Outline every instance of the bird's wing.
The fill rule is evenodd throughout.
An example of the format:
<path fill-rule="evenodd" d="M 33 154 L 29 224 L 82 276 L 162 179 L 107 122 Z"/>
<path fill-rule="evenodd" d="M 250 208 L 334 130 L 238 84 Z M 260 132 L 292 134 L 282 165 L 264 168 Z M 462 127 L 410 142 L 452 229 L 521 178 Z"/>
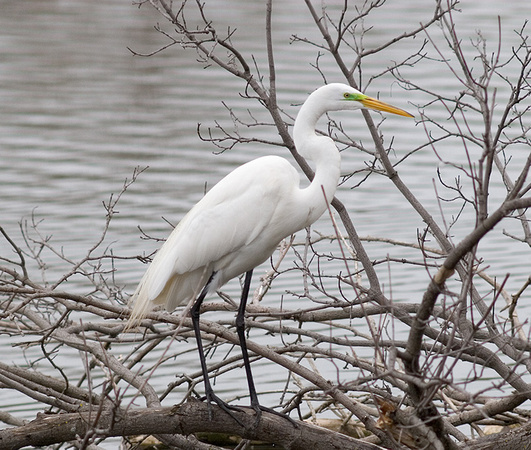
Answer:
<path fill-rule="evenodd" d="M 197 274 L 203 267 L 207 273 L 214 263 L 232 254 L 234 258 L 238 258 L 238 251 L 249 244 L 266 231 L 272 220 L 287 191 L 297 185 L 299 177 L 295 169 L 283 158 L 271 156 L 257 159 L 237 168 L 218 183 L 197 203 L 181 221 L 155 256 L 142 281 L 146 285 L 148 298 L 152 301 L 161 293 L 172 278 L 189 273 Z"/>

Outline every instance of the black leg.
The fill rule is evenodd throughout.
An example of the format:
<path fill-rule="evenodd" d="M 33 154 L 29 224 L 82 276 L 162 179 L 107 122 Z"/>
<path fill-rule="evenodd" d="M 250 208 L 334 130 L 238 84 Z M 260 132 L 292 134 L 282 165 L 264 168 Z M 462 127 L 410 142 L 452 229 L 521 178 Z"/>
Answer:
<path fill-rule="evenodd" d="M 199 322 L 200 310 L 202 303 L 208 292 L 209 286 L 215 275 L 215 271 L 210 277 L 207 283 L 191 308 L 190 313 L 193 325 L 203 375 L 205 390 L 206 401 L 209 408 L 209 419 L 212 420 L 211 402 L 214 402 L 232 417 L 237 422 L 242 426 L 243 426 L 242 422 L 232 414 L 231 410 L 240 410 L 237 408 L 229 405 L 225 402 L 215 395 L 209 379 L 208 371 L 202 343 Z"/>
<path fill-rule="evenodd" d="M 257 414 L 260 414 L 260 407 L 252 375 L 246 342 L 245 337 L 245 311 L 253 270 L 246 272 L 242 292 L 240 303 L 236 318 L 236 327 L 241 349 L 248 383 L 251 405 L 257 412 Z"/>
<path fill-rule="evenodd" d="M 242 353 L 248 384 L 251 403 L 251 407 L 256 411 L 255 427 L 259 422 L 261 417 L 262 411 L 264 411 L 286 418 L 297 428 L 297 424 L 290 417 L 269 408 L 261 406 L 259 402 L 252 374 L 245 336 L 245 312 L 252 276 L 252 269 L 246 273 L 239 307 L 236 318 L 236 327 Z"/>
<path fill-rule="evenodd" d="M 252 270 L 247 272 L 245 276 L 241 299 L 236 318 L 236 326 L 241 348 L 249 389 L 251 403 L 251 407 L 255 410 L 256 416 L 255 425 L 259 423 L 261 416 L 263 410 L 286 418 L 296 427 L 296 423 L 289 417 L 272 409 L 260 406 L 252 375 L 245 336 L 245 310 L 252 277 Z M 234 411 L 240 411 L 240 408 L 229 405 L 221 399 L 215 395 L 209 379 L 208 371 L 202 343 L 199 323 L 200 309 L 203 302 L 208 292 L 209 286 L 215 276 L 214 272 L 193 305 L 190 311 L 192 321 L 204 380 L 205 391 L 205 395 L 209 409 L 209 419 L 212 420 L 212 412 L 210 408 L 211 403 L 215 403 L 234 419 L 238 424 L 244 427 L 243 423 L 231 412 Z"/>

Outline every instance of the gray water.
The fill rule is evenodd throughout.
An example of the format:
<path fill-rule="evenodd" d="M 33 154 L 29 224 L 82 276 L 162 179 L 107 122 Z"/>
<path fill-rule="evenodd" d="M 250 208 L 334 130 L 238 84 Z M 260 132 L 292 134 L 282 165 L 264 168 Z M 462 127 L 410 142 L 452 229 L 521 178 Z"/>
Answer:
<path fill-rule="evenodd" d="M 42 234 L 52 236 L 52 242 L 73 260 L 80 259 L 100 236 L 106 212 L 101 204 L 120 191 L 125 179 L 130 179 L 136 167 L 147 168 L 121 200 L 107 240 L 116 255 L 133 256 L 152 252 L 158 244 L 140 238 L 139 226 L 150 235 L 165 237 L 171 228 L 162 217 L 175 224 L 205 191 L 236 166 L 255 157 L 274 152 L 290 158 L 282 148 L 259 145 L 240 146 L 219 155 L 213 146 L 198 139 L 196 125 L 214 126 L 216 121 L 231 129 L 231 121 L 222 101 L 243 116 L 249 108 L 255 117 L 268 120 L 258 104 L 237 95 L 245 89 L 240 81 L 214 67 L 205 68 L 196 61 L 196 53 L 176 46 L 148 58 L 135 56 L 127 49 L 149 54 L 167 42 L 154 28 L 155 23 L 165 21 L 147 6 L 139 9 L 128 2 L 39 1 L 1 1 L 0 28 L 0 225 L 20 243 L 19 222 L 36 219 Z M 275 38 L 279 102 L 293 116 L 308 93 L 323 83 L 320 75 L 311 67 L 316 57 L 317 48 L 289 40 L 293 34 L 316 40 L 320 39 L 303 2 L 288 1 L 275 4 Z M 416 242 L 416 232 L 424 226 L 386 178 L 373 176 L 357 190 L 349 189 L 358 179 L 348 181 L 338 189 L 338 197 L 348 205 L 359 234 Z M 501 15 L 503 48 L 506 53 L 517 40 L 513 30 L 520 28 L 531 7 L 528 1 L 502 2 L 494 0 L 481 2 L 463 1 L 463 14 L 456 18 L 464 40 L 480 29 L 495 50 L 498 34 L 496 16 Z M 254 55 L 264 74 L 264 4 L 240 0 L 223 7 L 213 7 L 221 31 L 229 24 L 238 28 L 234 41 L 246 56 Z M 508 271 L 512 273 L 506 287 L 511 294 L 520 287 L 529 274 L 529 248 L 501 237 L 503 228 L 518 234 L 517 223 L 505 223 L 484 242 L 481 251 L 491 265 L 490 274 L 501 280 Z M 368 46 L 383 41 L 429 17 L 431 2 L 415 1 L 391 3 L 375 16 L 376 32 L 368 39 Z M 401 163 L 398 170 L 411 189 L 436 217 L 440 216 L 432 181 L 440 164 L 428 148 Z M 392 277 L 394 300 L 417 301 L 427 281 L 426 273 L 395 265 L 390 275 L 383 267 L 383 282 Z M 422 127 L 399 117 L 387 117 L 383 127 L 388 138 L 393 137 L 397 160 L 426 139 Z M 366 92 L 416 113 L 408 103 L 425 101 L 402 90 L 390 76 L 374 79 Z M 412 41 L 399 46 L 378 58 L 366 61 L 365 74 L 375 73 L 418 48 L 419 42 Z M 138 260 L 124 261 L 117 266 L 116 282 L 131 292 L 146 268 Z M 438 89 L 455 89 L 447 74 L 430 64 L 421 64 L 414 69 L 419 80 Z M 373 260 L 402 255 L 402 250 L 381 244 L 366 245 Z M 343 152 L 343 172 L 363 168 L 364 156 L 351 149 Z M 20 360 L 7 339 L 0 337 L 0 357 L 7 362 Z M 47 253 L 49 281 L 65 271 L 65 264 Z M 337 115 L 348 130 L 361 126 L 361 117 Z M 19 417 L 32 418 L 35 412 L 30 402 L 20 399 Z M 78 278 L 62 288 L 83 293 L 89 288 Z M 281 293 L 298 281 L 285 275 L 274 288 Z M 332 81 L 342 81 L 326 57 L 322 62 Z M 14 404 L 12 393 L 0 391 L 0 408 Z M 499 201 L 506 193 L 498 179 L 490 199 Z M 251 133 L 278 140 L 272 129 L 252 129 Z M 264 389 L 274 388 L 274 380 L 264 374 L 257 380 Z M 313 228 L 326 232 L 332 229 L 325 216 Z M 528 301 L 519 311 L 523 318 L 530 313 Z M 467 229 L 454 230 L 456 243 Z M 355 134 L 366 140 L 368 134 L 362 128 Z M 179 363 L 197 365 L 194 356 Z M 449 158 L 457 150 L 447 147 Z M 498 95 L 505 99 L 508 92 L 501 91 Z M 522 159 L 530 149 L 522 148 Z M 227 291 L 237 292 L 235 283 Z M 239 386 L 226 389 L 238 393 Z M 0 251 L 8 249 L 2 240 Z"/>

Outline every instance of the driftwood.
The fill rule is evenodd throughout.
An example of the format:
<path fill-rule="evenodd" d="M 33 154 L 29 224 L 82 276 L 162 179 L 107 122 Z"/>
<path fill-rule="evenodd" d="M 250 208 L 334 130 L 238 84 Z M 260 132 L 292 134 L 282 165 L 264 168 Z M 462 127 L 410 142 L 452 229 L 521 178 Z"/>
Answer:
<path fill-rule="evenodd" d="M 356 450 L 375 450 L 381 447 L 345 435 L 303 422 L 290 420 L 264 411 L 258 425 L 255 420 L 254 411 L 247 408 L 232 412 L 242 425 L 216 405 L 211 406 L 212 421 L 209 417 L 209 409 L 206 403 L 195 400 L 178 406 L 158 408 L 82 411 L 78 413 L 41 414 L 33 421 L 25 425 L 0 431 L 0 448 L 13 450 L 26 446 L 42 446 L 75 440 L 90 433 L 95 437 L 128 436 L 147 434 L 163 435 L 168 434 L 178 434 L 185 437 L 197 432 L 210 433 L 220 433 L 237 436 L 247 439 L 269 442 L 293 450 L 306 450 L 310 448 L 317 450 L 349 449 Z M 202 447 L 196 439 L 186 440 L 194 448 Z"/>

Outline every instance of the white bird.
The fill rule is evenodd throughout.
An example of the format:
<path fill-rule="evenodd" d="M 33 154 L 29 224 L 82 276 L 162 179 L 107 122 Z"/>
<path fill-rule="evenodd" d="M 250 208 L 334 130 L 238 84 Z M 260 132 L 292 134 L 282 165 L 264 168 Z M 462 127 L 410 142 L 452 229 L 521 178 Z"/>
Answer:
<path fill-rule="evenodd" d="M 246 274 L 236 323 L 248 381 L 251 403 L 259 418 L 261 410 L 252 377 L 244 334 L 244 313 L 253 269 L 268 259 L 283 239 L 312 224 L 325 212 L 335 193 L 340 175 L 340 154 L 332 138 L 316 134 L 315 128 L 319 118 L 329 111 L 368 109 L 383 111 L 409 117 L 414 117 L 405 111 L 372 98 L 345 84 L 334 83 L 319 88 L 310 95 L 301 107 L 293 126 L 293 136 L 297 152 L 314 163 L 315 175 L 309 186 L 301 188 L 299 174 L 287 160 L 278 156 L 267 156 L 256 159 L 236 168 L 211 189 L 182 219 L 156 254 L 131 299 L 133 306 L 128 326 L 136 325 L 155 305 L 164 305 L 170 312 L 180 305 L 194 301 L 191 313 L 204 379 L 206 398 L 209 404 L 213 401 L 227 411 L 233 408 L 214 395 L 209 379 L 200 336 L 199 321 L 200 306 L 206 295 L 217 290 L 228 281 L 242 274 Z"/>

